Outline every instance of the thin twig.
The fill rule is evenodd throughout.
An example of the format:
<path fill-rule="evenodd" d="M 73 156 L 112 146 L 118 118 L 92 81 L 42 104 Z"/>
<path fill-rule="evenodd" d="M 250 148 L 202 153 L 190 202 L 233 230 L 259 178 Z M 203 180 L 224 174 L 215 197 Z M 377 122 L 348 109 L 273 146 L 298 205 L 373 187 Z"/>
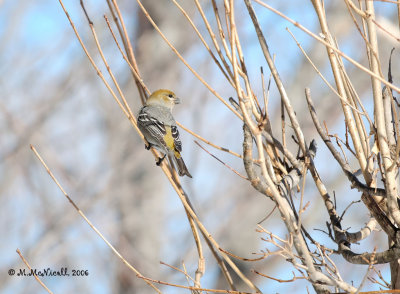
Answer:
<path fill-rule="evenodd" d="M 29 269 L 35 278 L 39 283 L 48 293 L 53 294 L 53 293 L 40 279 L 35 272 L 36 271 L 33 271 L 31 267 L 22 254 L 18 248 L 16 251 L 22 260 Z"/>
<path fill-rule="evenodd" d="M 277 207 L 275 203 L 275 205 L 274 207 L 271 211 L 271 212 L 267 214 L 268 215 L 264 217 L 261 221 L 257 222 L 258 225 L 261 225 L 261 223 L 268 219 L 270 217 Z"/>
<path fill-rule="evenodd" d="M 146 281 L 151 281 L 151 282 L 169 286 L 186 289 L 194 291 L 205 291 L 217 293 L 240 294 L 251 294 L 253 293 L 230 290 L 209 289 L 205 288 L 200 288 L 175 284 L 170 283 L 158 280 L 151 279 L 140 275 L 138 275 L 138 278 L 140 278 Z"/>
<path fill-rule="evenodd" d="M 227 164 L 211 153 L 202 146 L 201 147 L 200 143 L 195 140 L 194 142 L 201 148 L 211 156 L 217 160 L 232 171 L 236 174 L 242 178 L 246 180 L 250 180 L 248 178 L 242 175 L 237 171 L 233 168 Z"/>
<path fill-rule="evenodd" d="M 167 44 L 177 56 L 185 65 L 196 77 L 196 78 L 204 84 L 210 91 L 212 93 L 229 109 L 240 119 L 243 120 L 242 116 L 225 101 L 207 82 L 194 70 L 177 50 L 169 41 L 156 24 L 143 5 L 140 0 L 136 0 L 148 20 L 164 40 Z"/>
<path fill-rule="evenodd" d="M 179 9 L 188 21 L 193 28 L 203 44 L 209 53 L 211 57 L 223 74 L 227 80 L 232 86 L 233 84 L 232 80 L 227 74 L 222 66 L 215 56 L 205 40 L 194 23 L 186 12 L 176 1 L 177 0 L 172 0 L 173 2 Z M 202 10 L 200 8 L 199 10 L 205 22 L 207 26 L 208 24 L 207 29 L 209 29 L 209 26 L 204 14 Z M 209 30 L 210 35 L 215 45 L 216 42 L 215 37 L 216 36 L 212 33 L 213 32 Z M 216 46 L 218 53 L 222 59 L 223 63 L 225 61 L 221 55 L 218 46 Z M 196 5 L 200 5 L 196 0 Z"/>
<path fill-rule="evenodd" d="M 139 271 L 129 263 L 107 239 L 103 235 L 92 223 L 85 215 L 81 210 L 69 196 L 56 178 L 46 164 L 33 145 L 30 146 L 35 155 L 39 160 L 50 176 L 67 199 L 75 209 L 78 213 L 88 224 L 95 232 L 106 244 L 121 260 L 125 265 L 137 275 L 141 275 Z M 159 293 L 162 293 L 151 283 L 147 281 L 145 282 L 152 287 L 156 291 Z"/>
<path fill-rule="evenodd" d="M 186 269 L 185 271 L 178 268 L 174 266 L 168 264 L 161 261 L 160 264 L 164 265 L 173 269 L 180 272 L 186 276 L 186 277 L 194 282 L 195 282 L 195 280 L 187 274 Z"/>
<path fill-rule="evenodd" d="M 287 283 L 295 281 L 295 280 L 304 279 L 308 280 L 308 278 L 306 277 L 299 277 L 295 276 L 294 272 L 292 272 L 293 274 L 293 278 L 289 280 L 278 279 L 259 272 L 255 270 L 253 270 L 253 272 L 259 275 L 267 278 L 278 282 L 281 283 Z"/>
<path fill-rule="evenodd" d="M 262 257 L 252 259 L 248 258 L 244 258 L 234 254 L 228 251 L 221 248 L 219 250 L 236 259 L 238 259 L 244 261 L 250 262 L 259 261 L 264 259 L 271 255 L 277 254 L 275 253 L 277 252 L 269 252 L 268 254 L 264 253 Z"/>
<path fill-rule="evenodd" d="M 259 0 L 252 0 L 254 1 L 270 10 L 288 21 L 309 35 L 318 41 L 331 49 L 357 67 L 367 73 L 371 76 L 377 79 L 395 91 L 400 93 L 400 88 L 396 87 L 395 85 L 390 83 L 385 79 L 381 77 L 362 65 L 339 50 L 320 37 L 313 33 L 309 30 L 300 24 L 269 5 Z"/>
<path fill-rule="evenodd" d="M 127 63 L 132 73 L 135 76 L 136 82 L 137 80 L 146 92 L 147 94 L 151 94 L 149 90 L 142 79 L 137 71 L 131 63 L 126 55 L 123 51 L 115 35 L 107 16 L 105 15 L 104 14 L 104 18 L 106 21 L 107 25 L 114 40 L 123 58 Z"/>
<path fill-rule="evenodd" d="M 243 158 L 243 156 L 242 155 L 230 150 L 230 149 L 223 147 L 217 145 L 206 139 L 202 137 L 198 134 L 185 127 L 185 126 L 178 122 L 177 123 L 178 127 L 179 126 L 187 132 L 205 143 L 215 148 L 224 152 L 226 152 L 239 158 Z M 254 161 L 257 162 L 257 160 Z"/>

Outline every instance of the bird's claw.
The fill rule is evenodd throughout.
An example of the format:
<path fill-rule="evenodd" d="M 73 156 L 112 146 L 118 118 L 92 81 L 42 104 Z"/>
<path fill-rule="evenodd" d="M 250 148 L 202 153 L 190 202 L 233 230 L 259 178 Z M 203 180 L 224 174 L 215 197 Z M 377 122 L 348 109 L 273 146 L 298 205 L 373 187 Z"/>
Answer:
<path fill-rule="evenodd" d="M 156 163 L 157 166 L 161 166 L 160 165 L 165 158 L 166 157 L 166 153 L 163 157 L 160 157 Z"/>

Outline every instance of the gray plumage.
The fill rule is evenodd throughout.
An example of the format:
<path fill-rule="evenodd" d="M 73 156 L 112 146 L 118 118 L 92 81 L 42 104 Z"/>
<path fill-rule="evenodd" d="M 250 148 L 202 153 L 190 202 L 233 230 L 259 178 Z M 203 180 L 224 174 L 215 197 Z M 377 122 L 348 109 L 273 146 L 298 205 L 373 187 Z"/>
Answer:
<path fill-rule="evenodd" d="M 175 120 L 172 115 L 172 107 L 175 103 L 179 103 L 179 99 L 171 92 L 166 90 L 160 90 L 153 93 L 149 98 L 146 105 L 142 107 L 138 115 L 137 123 L 139 128 L 150 145 L 149 147 L 153 147 L 167 156 L 171 165 L 178 173 L 181 176 L 187 175 L 188 177 L 192 177 L 187 168 L 180 154 L 182 150 L 182 144 L 179 136 L 179 132 Z M 166 104 L 165 100 L 169 103 L 169 98 L 174 99 L 174 104 L 165 106 L 160 104 Z M 164 95 L 163 91 L 167 91 L 166 97 L 155 97 L 158 99 L 154 99 L 154 95 Z"/>

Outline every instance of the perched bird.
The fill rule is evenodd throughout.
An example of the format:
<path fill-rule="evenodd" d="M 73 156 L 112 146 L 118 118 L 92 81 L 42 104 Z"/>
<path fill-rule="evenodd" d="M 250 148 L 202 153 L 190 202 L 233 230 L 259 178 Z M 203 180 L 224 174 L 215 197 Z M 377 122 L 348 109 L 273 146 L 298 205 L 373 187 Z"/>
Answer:
<path fill-rule="evenodd" d="M 181 176 L 187 175 L 188 177 L 192 178 L 185 164 L 181 155 L 182 145 L 177 127 L 176 122 L 172 114 L 172 110 L 175 104 L 179 104 L 180 100 L 172 91 L 161 89 L 152 93 L 147 100 L 145 105 L 140 110 L 137 121 L 139 128 L 149 144 L 146 149 L 153 147 L 165 155 L 157 161 L 157 165 L 160 165 L 163 159 L 167 156 L 171 165 L 178 173 Z"/>

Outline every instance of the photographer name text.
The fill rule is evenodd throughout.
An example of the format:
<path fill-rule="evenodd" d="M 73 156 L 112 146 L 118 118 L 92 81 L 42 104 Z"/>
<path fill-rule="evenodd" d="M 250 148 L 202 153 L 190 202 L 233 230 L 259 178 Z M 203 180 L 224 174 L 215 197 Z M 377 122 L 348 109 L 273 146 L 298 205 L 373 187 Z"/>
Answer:
<path fill-rule="evenodd" d="M 7 273 L 11 276 L 17 275 L 15 276 L 33 276 L 35 275 L 39 277 L 64 276 L 88 276 L 90 271 L 86 270 L 79 270 L 73 269 L 71 270 L 66 267 L 62 267 L 59 269 L 55 270 L 50 268 L 38 269 L 9 269 Z"/>

